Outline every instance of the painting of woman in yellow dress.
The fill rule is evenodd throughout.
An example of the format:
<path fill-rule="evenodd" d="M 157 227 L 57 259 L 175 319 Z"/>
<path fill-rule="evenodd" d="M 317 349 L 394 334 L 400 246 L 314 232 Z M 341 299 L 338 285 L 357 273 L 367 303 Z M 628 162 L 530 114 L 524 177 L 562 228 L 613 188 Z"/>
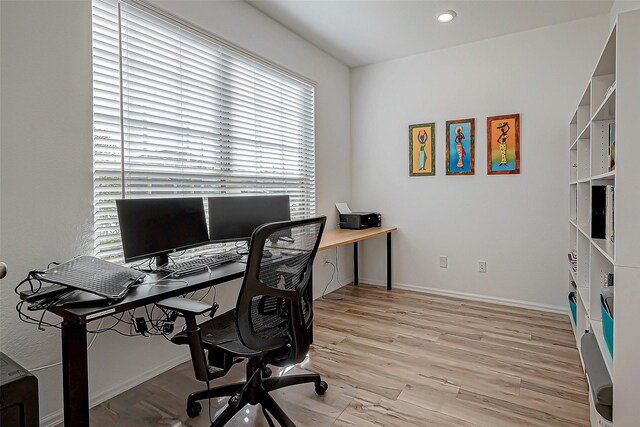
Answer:
<path fill-rule="evenodd" d="M 520 174 L 520 143 L 519 114 L 506 115 L 489 117 L 487 119 L 487 173 L 491 175 L 496 174 Z"/>

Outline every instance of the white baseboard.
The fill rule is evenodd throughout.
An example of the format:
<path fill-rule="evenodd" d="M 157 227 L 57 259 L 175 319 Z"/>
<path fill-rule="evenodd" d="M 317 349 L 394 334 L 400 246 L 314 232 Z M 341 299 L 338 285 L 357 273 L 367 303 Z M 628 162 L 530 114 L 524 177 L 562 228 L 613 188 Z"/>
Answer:
<path fill-rule="evenodd" d="M 479 301 L 488 302 L 503 305 L 512 306 L 549 312 L 569 315 L 569 307 L 549 305 L 520 300 L 496 297 L 470 293 L 420 286 L 398 283 L 392 283 L 393 288 L 408 290 L 424 293 L 429 293 L 441 295 L 450 296 Z M 381 281 L 372 279 L 360 278 L 360 282 L 364 284 L 369 284 L 379 286 L 386 286 L 386 281 Z"/>
<path fill-rule="evenodd" d="M 187 353 L 171 359 L 161 364 L 154 367 L 148 371 L 144 372 L 121 383 L 100 392 L 90 398 L 90 407 L 94 407 L 136 386 L 189 360 L 191 356 Z M 57 425 L 63 421 L 63 410 L 60 409 L 40 419 L 40 425 L 49 427 Z"/>

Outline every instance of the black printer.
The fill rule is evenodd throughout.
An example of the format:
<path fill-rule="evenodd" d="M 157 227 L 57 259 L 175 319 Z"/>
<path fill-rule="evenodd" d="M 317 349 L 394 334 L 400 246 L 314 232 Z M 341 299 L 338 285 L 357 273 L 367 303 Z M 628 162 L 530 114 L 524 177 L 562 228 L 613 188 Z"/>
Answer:
<path fill-rule="evenodd" d="M 374 227 L 381 227 L 381 214 L 377 213 L 367 212 L 352 212 L 348 213 L 340 214 L 340 221 L 339 226 L 343 229 L 364 229 Z"/>

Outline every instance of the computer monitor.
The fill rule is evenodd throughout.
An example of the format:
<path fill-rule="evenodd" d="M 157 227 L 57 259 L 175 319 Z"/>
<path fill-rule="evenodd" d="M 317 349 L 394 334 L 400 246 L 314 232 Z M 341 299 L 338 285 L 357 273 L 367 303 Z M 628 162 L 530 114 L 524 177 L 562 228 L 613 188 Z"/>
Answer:
<path fill-rule="evenodd" d="M 265 223 L 290 220 L 290 207 L 288 195 L 271 195 L 267 196 L 244 196 L 208 197 L 209 225 L 210 239 L 214 242 L 249 240 L 256 228 Z"/>
<path fill-rule="evenodd" d="M 125 260 L 129 262 L 151 257 L 156 257 L 156 267 L 166 264 L 170 253 L 202 245 L 209 243 L 203 198 L 163 198 L 161 199 L 126 199 L 116 200 L 116 204 Z"/>

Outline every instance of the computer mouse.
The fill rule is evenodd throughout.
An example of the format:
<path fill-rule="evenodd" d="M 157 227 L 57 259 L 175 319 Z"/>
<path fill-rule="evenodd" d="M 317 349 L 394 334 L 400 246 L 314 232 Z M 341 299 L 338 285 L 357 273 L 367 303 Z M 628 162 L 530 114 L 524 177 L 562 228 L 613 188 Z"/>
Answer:
<path fill-rule="evenodd" d="M 264 259 L 265 258 L 270 258 L 274 255 L 269 251 L 264 251 L 262 255 Z"/>

